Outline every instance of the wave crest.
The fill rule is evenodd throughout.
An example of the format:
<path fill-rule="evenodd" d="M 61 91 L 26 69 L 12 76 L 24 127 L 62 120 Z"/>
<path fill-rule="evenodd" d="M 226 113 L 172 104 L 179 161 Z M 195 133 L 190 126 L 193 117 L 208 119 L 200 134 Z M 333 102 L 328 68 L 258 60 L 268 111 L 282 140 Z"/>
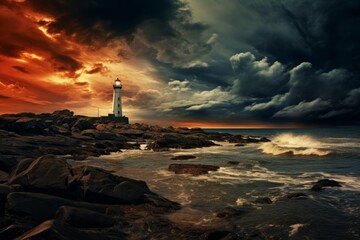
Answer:
<path fill-rule="evenodd" d="M 287 154 L 300 155 L 309 155 L 324 156 L 330 154 L 331 152 L 330 150 L 326 149 L 324 144 L 310 136 L 306 135 L 296 135 L 289 133 L 285 133 L 287 134 L 282 134 L 275 136 L 271 142 L 263 143 L 259 148 L 263 153 L 275 155 Z"/>

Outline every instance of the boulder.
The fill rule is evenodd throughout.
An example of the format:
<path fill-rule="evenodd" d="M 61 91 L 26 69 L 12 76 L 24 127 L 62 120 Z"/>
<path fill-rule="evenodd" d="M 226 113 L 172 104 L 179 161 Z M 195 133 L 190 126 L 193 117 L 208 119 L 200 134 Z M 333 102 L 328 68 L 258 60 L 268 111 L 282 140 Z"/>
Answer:
<path fill-rule="evenodd" d="M 0 216 L 3 216 L 4 214 L 5 205 L 7 197 L 7 196 L 10 192 L 11 190 L 9 186 L 4 184 L 0 184 Z"/>
<path fill-rule="evenodd" d="M 26 232 L 20 236 L 14 239 L 17 240 L 36 240 L 40 239 L 57 240 L 81 240 L 85 239 L 92 240 L 99 240 L 98 236 L 86 233 L 70 226 L 66 224 L 63 224 L 57 221 L 53 220 L 49 220 L 42 223 L 36 227 Z"/>
<path fill-rule="evenodd" d="M 194 159 L 197 157 L 193 155 L 177 155 L 179 156 L 175 156 L 170 159 L 173 160 L 183 160 Z"/>
<path fill-rule="evenodd" d="M 18 163 L 16 156 L 8 155 L 0 155 L 0 170 L 3 171 L 10 173 L 15 167 Z"/>
<path fill-rule="evenodd" d="M 74 179 L 78 182 L 77 186 L 78 185 L 83 195 L 84 200 L 92 202 L 109 203 L 119 203 L 135 204 L 142 203 L 146 202 L 145 194 L 154 194 L 149 189 L 146 183 L 142 181 L 135 180 L 114 175 L 107 171 L 97 168 L 86 166 L 84 167 L 78 167 L 73 169 L 75 175 Z"/>
<path fill-rule="evenodd" d="M 230 236 L 230 232 L 226 230 L 213 230 L 205 233 L 199 238 L 202 240 L 212 240 L 231 239 L 233 238 L 228 238 L 226 237 Z"/>
<path fill-rule="evenodd" d="M 227 163 L 231 165 L 237 165 L 241 163 L 238 161 L 228 161 Z"/>
<path fill-rule="evenodd" d="M 219 168 L 219 166 L 208 165 L 196 164 L 171 164 L 170 166 L 169 164 L 168 170 L 173 172 L 176 174 L 186 174 L 199 175 L 208 174 L 210 170 L 211 171 L 217 171 Z"/>
<path fill-rule="evenodd" d="M 40 193 L 20 192 L 13 192 L 8 194 L 7 199 L 7 203 L 5 209 L 6 215 L 16 219 L 22 218 L 25 216 L 31 221 L 36 223 L 40 223 L 47 220 L 55 218 L 56 213 L 61 206 L 70 206 L 89 210 L 94 211 L 101 213 L 105 213 L 108 207 L 109 206 L 104 205 L 88 203 L 84 202 L 80 202 L 45 194 Z"/>
<path fill-rule="evenodd" d="M 16 223 L 5 227 L 0 230 L 0 239 L 3 240 L 13 240 L 17 237 L 23 234 L 29 230 L 31 229 L 31 227 L 27 225 L 21 224 L 16 224 Z"/>
<path fill-rule="evenodd" d="M 258 197 L 260 198 L 256 198 L 253 202 L 253 203 L 258 204 L 272 204 L 272 200 L 270 198 L 266 197 Z"/>
<path fill-rule="evenodd" d="M 310 189 L 314 191 L 319 191 L 323 189 L 325 187 L 341 187 L 340 183 L 334 180 L 326 179 L 322 179 L 318 181 L 313 185 L 314 186 Z"/>
<path fill-rule="evenodd" d="M 68 191 L 68 180 L 71 175 L 71 171 L 70 170 L 71 166 L 63 159 L 56 158 L 50 155 L 40 157 L 33 161 L 29 160 L 26 162 L 22 162 L 14 172 L 9 180 L 9 184 L 19 184 L 25 188 L 31 190 L 38 189 L 55 194 L 59 191 L 64 192 Z"/>
<path fill-rule="evenodd" d="M 82 131 L 86 129 L 95 129 L 94 122 L 95 124 L 95 120 L 93 118 L 89 118 L 83 117 L 84 118 L 79 118 L 74 124 L 71 129 L 73 130 L 71 131 Z"/>
<path fill-rule="evenodd" d="M 307 199 L 308 197 L 308 195 L 304 193 L 298 192 L 293 192 L 295 193 L 291 193 L 285 196 L 286 199 Z"/>
<path fill-rule="evenodd" d="M 155 139 L 155 141 L 147 145 L 146 149 L 151 149 L 154 151 L 161 151 L 162 149 L 175 148 L 182 148 L 186 149 L 193 148 L 207 147 L 216 145 L 216 144 L 209 140 L 204 136 L 194 135 L 196 134 L 184 135 L 176 133 L 165 133 L 167 134 L 162 134 Z"/>
<path fill-rule="evenodd" d="M 9 177 L 9 173 L 5 172 L 0 170 L 0 183 L 4 183 L 8 181 Z"/>
<path fill-rule="evenodd" d="M 113 226 L 115 223 L 114 219 L 103 214 L 93 211 L 85 209 L 73 207 L 65 206 L 63 206 L 58 209 L 56 216 L 56 219 L 62 222 L 64 222 L 72 226 L 79 228 L 104 228 Z"/>
<path fill-rule="evenodd" d="M 247 212 L 240 208 L 229 207 L 227 207 L 217 212 L 216 216 L 219 218 L 235 218 L 240 216 Z"/>

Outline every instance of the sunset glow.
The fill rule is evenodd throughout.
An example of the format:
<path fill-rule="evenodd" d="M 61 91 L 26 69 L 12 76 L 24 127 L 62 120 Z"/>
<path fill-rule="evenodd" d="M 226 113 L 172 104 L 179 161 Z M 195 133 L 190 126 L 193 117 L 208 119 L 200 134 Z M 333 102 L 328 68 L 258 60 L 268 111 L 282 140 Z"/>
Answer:
<path fill-rule="evenodd" d="M 123 113 L 133 121 L 149 121 L 160 124 L 173 124 L 177 126 L 218 126 L 251 127 L 293 126 L 331 124 L 353 124 L 359 116 L 358 108 L 360 88 L 357 70 L 358 61 L 354 60 L 348 52 L 340 52 L 330 47 L 335 45 L 326 41 L 321 44 L 309 44 L 310 35 L 305 38 L 299 29 L 304 27 L 295 28 L 290 17 L 274 11 L 265 23 L 255 5 L 233 2 L 229 5 L 216 8 L 217 4 L 207 5 L 205 1 L 188 0 L 181 3 L 165 1 L 163 5 L 155 3 L 145 3 L 153 11 L 146 14 L 138 10 L 138 3 L 125 7 L 119 2 L 104 3 L 96 1 L 89 3 L 73 4 L 69 1 L 53 2 L 45 5 L 33 0 L 4 0 L 0 5 L 0 29 L 1 33 L 0 48 L 0 113 L 11 113 L 28 111 L 37 112 L 51 112 L 60 108 L 69 108 L 77 114 L 96 116 L 95 105 L 103 116 L 112 112 L 112 83 L 117 78 L 121 79 L 123 86 Z M 278 48 L 277 39 L 273 39 L 264 29 L 264 25 L 274 26 L 281 21 L 278 35 L 283 42 L 293 42 L 286 51 Z M 317 42 L 315 35 L 324 34 L 323 39 L 330 39 L 331 32 L 326 32 L 326 22 L 319 22 L 317 28 L 307 30 L 314 33 L 313 41 Z M 345 44 L 356 53 L 356 36 L 338 40 L 340 44 Z M 236 17 L 241 27 L 233 25 L 230 15 Z M 247 23 L 246 14 L 253 16 L 254 21 Z M 247 13 L 243 15 L 233 12 L 238 8 Z M 289 8 L 296 13 L 297 7 L 289 4 Z M 210 16 L 216 16 L 218 21 L 214 22 Z M 259 38 L 254 32 L 265 35 Z M 309 14 L 307 22 L 314 19 Z M 326 19 L 326 13 L 318 13 Z M 324 52 L 323 45 L 328 49 Z"/>

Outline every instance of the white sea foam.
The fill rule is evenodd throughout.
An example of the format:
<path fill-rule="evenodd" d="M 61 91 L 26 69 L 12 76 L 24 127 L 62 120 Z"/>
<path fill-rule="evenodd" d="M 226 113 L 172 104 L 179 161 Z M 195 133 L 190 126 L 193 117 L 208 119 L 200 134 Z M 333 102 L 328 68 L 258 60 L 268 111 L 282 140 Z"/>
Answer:
<path fill-rule="evenodd" d="M 272 141 L 264 143 L 259 147 L 263 152 L 267 154 L 278 155 L 289 153 L 295 155 L 311 155 L 324 156 L 330 154 L 331 152 L 324 143 L 321 142 L 310 136 L 306 135 L 296 135 L 289 133 L 281 134 L 274 137 Z"/>
<path fill-rule="evenodd" d="M 298 231 L 306 225 L 307 224 L 303 224 L 297 223 L 299 224 L 294 224 L 289 226 L 291 230 L 289 232 L 289 237 L 291 237 L 298 233 Z"/>

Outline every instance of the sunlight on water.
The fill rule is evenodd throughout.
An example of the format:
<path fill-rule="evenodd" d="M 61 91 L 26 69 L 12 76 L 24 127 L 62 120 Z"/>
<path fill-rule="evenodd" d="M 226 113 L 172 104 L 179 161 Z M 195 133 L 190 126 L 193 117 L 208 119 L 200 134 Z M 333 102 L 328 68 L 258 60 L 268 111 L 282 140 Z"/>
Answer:
<path fill-rule="evenodd" d="M 268 154 L 277 155 L 290 153 L 294 155 L 312 155 L 323 156 L 327 155 L 331 153 L 331 151 L 327 149 L 325 144 L 308 135 L 297 135 L 286 133 L 275 136 L 271 142 L 264 143 L 259 147 L 264 153 Z"/>

